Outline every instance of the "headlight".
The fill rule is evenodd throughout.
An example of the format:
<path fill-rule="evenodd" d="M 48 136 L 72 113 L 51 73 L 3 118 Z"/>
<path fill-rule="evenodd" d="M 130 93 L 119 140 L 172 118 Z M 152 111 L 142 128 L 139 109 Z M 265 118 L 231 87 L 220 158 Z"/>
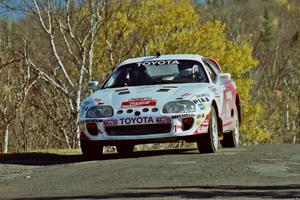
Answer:
<path fill-rule="evenodd" d="M 186 100 L 181 100 L 183 101 L 176 101 L 168 102 L 168 103 L 164 105 L 162 112 L 165 114 L 170 113 L 187 113 L 194 112 L 196 111 L 194 103 L 190 101 Z"/>
<path fill-rule="evenodd" d="M 113 116 L 113 108 L 110 106 L 93 106 L 88 109 L 86 114 L 86 118 L 98 118 L 109 117 Z"/>

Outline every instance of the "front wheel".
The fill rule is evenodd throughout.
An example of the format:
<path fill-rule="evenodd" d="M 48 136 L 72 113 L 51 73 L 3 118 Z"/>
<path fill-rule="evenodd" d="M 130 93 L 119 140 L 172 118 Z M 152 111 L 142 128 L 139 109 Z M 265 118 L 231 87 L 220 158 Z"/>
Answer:
<path fill-rule="evenodd" d="M 84 140 L 80 140 L 81 150 L 84 158 L 90 160 L 92 160 L 99 159 L 103 153 L 103 146 L 98 143 L 94 141 Z"/>
<path fill-rule="evenodd" d="M 223 140 L 220 141 L 222 147 L 229 148 L 233 148 L 238 146 L 239 140 L 239 117 L 237 108 L 235 105 L 234 111 L 233 122 L 235 123 L 234 125 L 234 129 L 228 133 L 223 134 L 224 136 Z"/>
<path fill-rule="evenodd" d="M 218 147 L 218 125 L 216 112 L 214 107 L 211 108 L 209 123 L 209 127 L 208 134 L 199 135 L 198 141 L 197 142 L 197 146 L 200 153 L 214 153 L 217 151 Z"/>
<path fill-rule="evenodd" d="M 116 148 L 119 154 L 126 156 L 131 155 L 133 153 L 134 149 L 134 145 L 128 144 L 124 144 L 120 145 L 117 145 Z"/>

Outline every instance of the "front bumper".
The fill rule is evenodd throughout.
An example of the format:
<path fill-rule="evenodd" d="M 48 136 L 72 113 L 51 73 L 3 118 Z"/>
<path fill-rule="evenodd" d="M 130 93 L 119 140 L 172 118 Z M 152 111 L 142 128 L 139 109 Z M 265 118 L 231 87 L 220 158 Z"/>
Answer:
<path fill-rule="evenodd" d="M 155 142 L 167 142 L 194 135 L 204 134 L 208 132 L 208 113 L 201 113 L 173 114 L 163 115 L 158 113 L 153 115 L 129 116 L 127 115 L 102 119 L 81 119 L 79 123 L 81 132 L 81 139 L 106 142 L 112 144 L 110 143 L 121 141 L 121 142 L 148 143 L 152 141 Z"/>

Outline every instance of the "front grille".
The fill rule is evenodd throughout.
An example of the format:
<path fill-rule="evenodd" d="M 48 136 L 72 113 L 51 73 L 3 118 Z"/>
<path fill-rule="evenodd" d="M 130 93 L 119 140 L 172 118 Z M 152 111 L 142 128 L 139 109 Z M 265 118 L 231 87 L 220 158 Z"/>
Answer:
<path fill-rule="evenodd" d="M 156 134 L 169 133 L 171 130 L 171 124 L 151 124 L 149 125 L 134 125 L 122 126 L 118 126 L 106 127 L 105 130 L 107 133 L 107 134 L 115 136 L 120 135 L 120 136 L 131 135 L 143 135 Z"/>

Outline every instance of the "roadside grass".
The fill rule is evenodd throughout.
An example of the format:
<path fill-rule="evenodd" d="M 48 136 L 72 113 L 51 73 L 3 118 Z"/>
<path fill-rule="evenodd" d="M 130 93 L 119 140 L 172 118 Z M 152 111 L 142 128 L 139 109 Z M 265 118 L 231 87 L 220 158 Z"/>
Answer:
<path fill-rule="evenodd" d="M 48 154 L 53 154 L 68 155 L 77 154 L 81 154 L 81 150 L 79 149 L 44 149 L 42 150 L 37 150 L 31 151 L 31 153 Z"/>
<path fill-rule="evenodd" d="M 43 150 L 35 150 L 28 152 L 20 152 L 14 153 L 0 154 L 0 161 L 2 160 L 21 159 L 26 159 L 34 157 L 37 158 L 44 158 L 45 156 L 66 155 L 79 155 L 81 154 L 81 150 L 79 149 L 45 149 Z"/>

